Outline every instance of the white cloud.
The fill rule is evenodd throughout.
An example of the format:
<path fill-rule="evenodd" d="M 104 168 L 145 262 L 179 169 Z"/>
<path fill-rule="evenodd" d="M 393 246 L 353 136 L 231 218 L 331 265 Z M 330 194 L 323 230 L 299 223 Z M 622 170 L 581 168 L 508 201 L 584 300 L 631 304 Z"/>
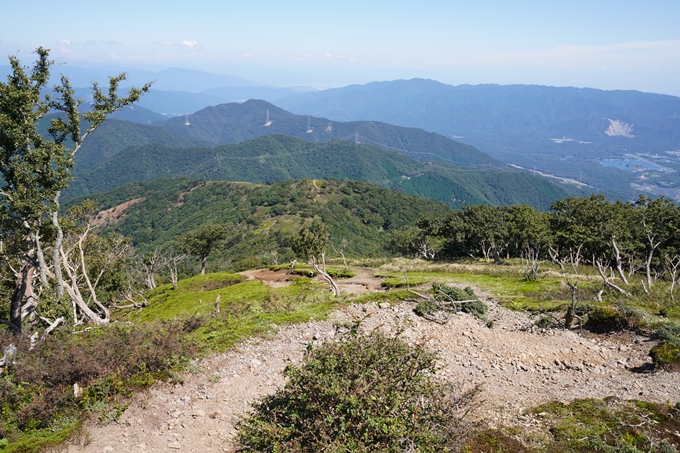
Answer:
<path fill-rule="evenodd" d="M 56 42 L 56 43 L 60 45 L 75 45 L 78 43 L 75 41 L 73 41 L 65 39 L 61 39 Z"/>
<path fill-rule="evenodd" d="M 84 43 L 86 44 L 84 45 L 118 45 L 123 44 L 123 42 L 119 40 L 98 40 L 90 39 Z"/>
<path fill-rule="evenodd" d="M 189 48 L 194 48 L 198 47 L 198 42 L 194 40 L 195 41 L 190 41 L 186 40 L 181 42 L 182 45 Z"/>

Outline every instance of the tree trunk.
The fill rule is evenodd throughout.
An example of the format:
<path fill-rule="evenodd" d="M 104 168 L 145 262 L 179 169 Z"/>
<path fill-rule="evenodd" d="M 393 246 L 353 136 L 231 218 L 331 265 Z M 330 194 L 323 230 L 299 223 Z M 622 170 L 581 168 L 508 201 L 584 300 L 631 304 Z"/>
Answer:
<path fill-rule="evenodd" d="M 206 269 L 207 260 L 208 256 L 206 255 L 202 257 L 201 266 L 201 270 L 200 275 L 205 275 Z"/>
<path fill-rule="evenodd" d="M 339 296 L 340 292 L 339 288 L 334 280 L 328 273 L 323 270 L 321 270 L 317 264 L 313 262 L 313 269 L 327 281 L 330 285 L 333 292 L 334 296 Z"/>
<path fill-rule="evenodd" d="M 653 258 L 653 254 L 655 249 L 650 240 L 650 247 L 648 253 L 648 255 L 645 262 L 645 267 L 647 283 L 647 288 L 651 289 L 652 285 L 651 267 L 651 263 Z"/>
<path fill-rule="evenodd" d="M 622 294 L 628 296 L 632 296 L 629 292 L 621 288 L 610 281 L 607 277 L 604 272 L 605 269 L 603 268 L 602 263 L 598 260 L 594 260 L 599 273 L 603 279 L 605 286 L 612 288 L 618 291 Z"/>
<path fill-rule="evenodd" d="M 55 278 L 57 285 L 56 289 L 58 298 L 62 297 L 64 293 L 63 280 L 63 276 L 61 267 L 60 252 L 62 247 L 64 235 L 58 220 L 59 194 L 58 192 L 54 201 L 57 209 L 52 214 L 52 223 L 56 230 L 56 237 L 52 253 L 53 267 Z"/>
<path fill-rule="evenodd" d="M 33 291 L 32 285 L 35 271 L 35 266 L 32 262 L 28 261 L 23 264 L 21 269 L 16 277 L 15 288 L 13 292 L 10 304 L 10 322 L 15 328 L 16 332 L 21 332 L 23 319 L 28 310 L 33 311 L 37 305 L 38 300 Z M 24 304 L 24 299 L 27 302 Z"/>
<path fill-rule="evenodd" d="M 612 238 L 612 244 L 615 256 L 616 264 L 616 268 L 619 275 L 622 281 L 627 285 L 629 285 L 629 283 L 626 277 L 622 268 L 622 264 L 619 249 L 616 243 L 614 238 Z"/>

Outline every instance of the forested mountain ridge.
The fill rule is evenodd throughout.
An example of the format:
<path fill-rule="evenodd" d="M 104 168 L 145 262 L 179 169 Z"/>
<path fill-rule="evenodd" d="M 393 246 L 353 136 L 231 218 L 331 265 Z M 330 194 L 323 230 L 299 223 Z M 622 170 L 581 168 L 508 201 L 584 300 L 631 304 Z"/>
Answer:
<path fill-rule="evenodd" d="M 109 190 L 124 184 L 185 175 L 210 179 L 262 183 L 304 178 L 320 179 L 326 177 L 362 180 L 443 202 L 452 206 L 461 206 L 465 204 L 504 204 L 525 203 L 545 210 L 555 200 L 566 196 L 567 192 L 557 184 L 517 171 L 460 168 L 444 163 L 417 161 L 402 153 L 368 145 L 357 144 L 342 140 L 320 143 L 312 143 L 283 135 L 263 136 L 235 145 L 224 145 L 214 148 L 201 147 L 177 148 L 159 144 L 150 144 L 121 151 L 94 168 L 75 172 L 75 178 L 65 196 L 76 196 Z"/>
<path fill-rule="evenodd" d="M 158 124 L 176 134 L 189 138 L 204 140 L 219 144 L 236 143 L 266 135 L 282 134 L 313 142 L 323 142 L 340 139 L 374 145 L 406 153 L 418 161 L 441 160 L 459 165 L 469 165 L 505 167 L 502 163 L 473 147 L 421 129 L 401 127 L 379 122 L 370 121 L 336 122 L 323 118 L 295 115 L 264 101 L 250 100 L 243 103 L 228 103 L 206 108 L 186 117 L 173 118 Z"/>
<path fill-rule="evenodd" d="M 329 228 L 332 243 L 339 247 L 343 238 L 347 243 L 345 252 L 358 256 L 383 256 L 387 254 L 385 247 L 392 231 L 411 225 L 425 215 L 444 216 L 453 212 L 451 208 L 440 203 L 393 191 L 360 181 L 316 180 L 287 181 L 268 185 L 260 185 L 219 181 L 203 181 L 184 178 L 178 178 L 126 185 L 106 193 L 93 195 L 101 208 L 100 226 L 131 238 L 135 246 L 141 251 L 168 246 L 180 235 L 207 224 L 222 225 L 228 230 L 226 241 L 212 259 L 222 263 L 237 262 L 232 268 L 242 268 L 270 263 L 273 256 L 282 262 L 293 257 L 290 247 L 291 237 L 306 223 L 315 218 L 320 220 Z"/>
<path fill-rule="evenodd" d="M 127 121 L 109 118 L 84 141 L 82 147 L 75 156 L 75 161 L 78 171 L 94 167 L 124 149 L 154 143 L 176 148 L 196 146 L 213 146 L 210 142 L 180 136 L 157 126 L 137 124 Z"/>

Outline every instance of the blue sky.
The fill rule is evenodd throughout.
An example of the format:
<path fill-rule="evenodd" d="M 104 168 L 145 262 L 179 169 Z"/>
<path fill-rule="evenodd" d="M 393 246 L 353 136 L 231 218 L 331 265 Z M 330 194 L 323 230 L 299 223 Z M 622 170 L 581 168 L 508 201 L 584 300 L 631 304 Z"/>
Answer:
<path fill-rule="evenodd" d="M 120 0 L 113 2 L 71 0 L 60 2 L 37 0 L 29 3 L 4 1 L 0 9 L 0 55 L 16 54 L 29 63 L 31 50 L 40 45 L 51 48 L 55 60 L 73 65 L 160 70 L 174 66 L 235 75 L 261 83 L 284 85 L 300 84 L 327 87 L 400 78 L 425 77 L 448 83 L 516 83 L 567 86 L 586 86 L 608 89 L 634 89 L 680 95 L 680 4 L 677 0 L 653 1 L 602 0 L 580 1 L 380 1 L 216 1 L 202 0 L 170 1 Z"/>

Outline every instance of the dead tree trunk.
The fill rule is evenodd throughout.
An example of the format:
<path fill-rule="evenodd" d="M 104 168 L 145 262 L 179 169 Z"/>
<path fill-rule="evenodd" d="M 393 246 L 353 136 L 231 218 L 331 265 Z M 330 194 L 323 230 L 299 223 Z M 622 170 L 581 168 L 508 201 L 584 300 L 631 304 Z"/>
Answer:
<path fill-rule="evenodd" d="M 339 288 L 333 278 L 326 272 L 325 259 L 325 254 L 321 254 L 322 262 L 322 267 L 320 267 L 316 259 L 313 259 L 311 263 L 310 263 L 315 271 L 325 280 L 329 283 L 333 292 L 334 296 L 339 296 L 340 292 Z"/>
<path fill-rule="evenodd" d="M 551 247 L 548 247 L 548 252 L 550 256 L 552 261 L 557 264 L 560 268 L 562 273 L 566 272 L 563 262 L 559 259 L 559 256 L 558 252 Z"/>
<path fill-rule="evenodd" d="M 605 274 L 605 272 L 607 265 L 603 266 L 602 262 L 599 260 L 594 260 L 599 273 L 603 279 L 605 286 L 612 288 L 616 290 L 622 294 L 628 296 L 632 296 L 629 292 L 612 283 L 609 279 Z"/>
<path fill-rule="evenodd" d="M 615 257 L 616 267 L 618 273 L 622 281 L 627 285 L 630 285 L 626 277 L 622 267 L 622 263 L 620 251 L 618 247 L 614 238 L 612 238 L 612 244 Z"/>

